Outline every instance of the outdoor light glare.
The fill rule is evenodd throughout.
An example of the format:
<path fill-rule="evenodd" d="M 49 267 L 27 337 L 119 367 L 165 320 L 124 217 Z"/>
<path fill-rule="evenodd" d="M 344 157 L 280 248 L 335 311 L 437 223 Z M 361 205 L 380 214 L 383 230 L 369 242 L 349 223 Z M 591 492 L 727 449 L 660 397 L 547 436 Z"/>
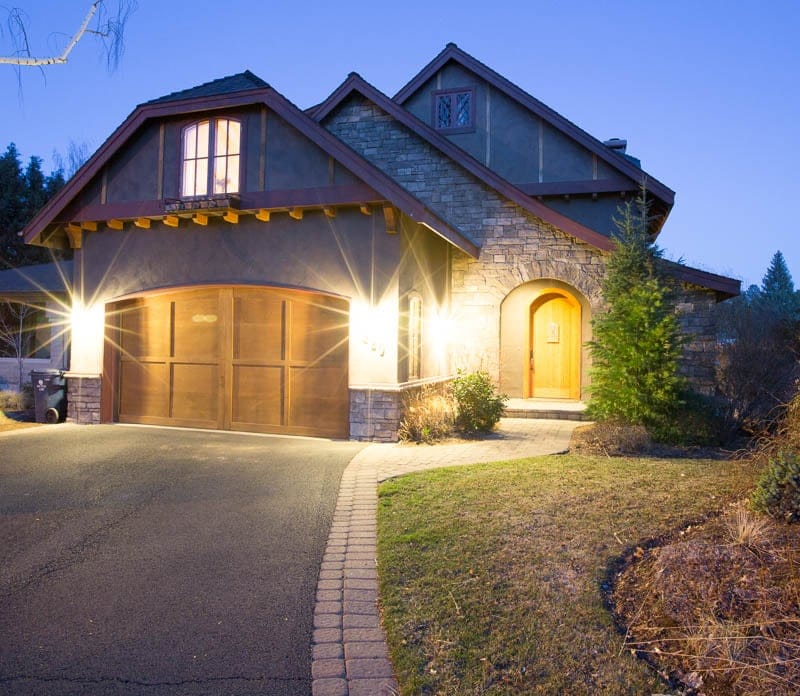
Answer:
<path fill-rule="evenodd" d="M 86 374 L 100 374 L 102 370 L 102 359 L 104 335 L 104 307 L 101 303 L 85 306 L 79 300 L 75 299 L 72 307 L 71 316 L 72 341 L 71 348 L 71 372 Z"/>

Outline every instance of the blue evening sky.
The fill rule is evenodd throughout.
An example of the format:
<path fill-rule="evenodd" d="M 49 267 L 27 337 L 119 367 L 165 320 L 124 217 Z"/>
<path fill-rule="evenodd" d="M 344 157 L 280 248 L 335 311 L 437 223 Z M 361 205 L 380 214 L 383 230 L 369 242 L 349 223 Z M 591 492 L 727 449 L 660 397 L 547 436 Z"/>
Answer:
<path fill-rule="evenodd" d="M 93 152 L 140 102 L 249 68 L 303 109 L 324 99 L 353 70 L 391 96 L 451 40 L 599 139 L 627 138 L 629 153 L 640 158 L 644 169 L 676 191 L 676 203 L 658 241 L 669 257 L 750 283 L 759 283 L 776 249 L 783 251 L 796 282 L 800 286 L 800 229 L 793 210 L 800 197 L 800 0 L 672 0 L 668 2 L 576 0 L 523 0 L 511 2 L 349 1 L 141 0 L 128 25 L 125 54 L 118 72 L 108 73 L 95 40 L 87 35 L 64 66 L 23 70 L 21 90 L 12 67 L 0 65 L 0 148 L 14 141 L 25 160 L 39 154 L 49 171 L 53 150 L 65 153 L 70 142 L 87 143 Z M 91 0 L 8 0 L 4 6 L 18 6 L 28 13 L 31 47 L 36 55 L 58 53 L 86 13 Z M 0 40 L 3 55 L 12 51 L 5 25 Z"/>

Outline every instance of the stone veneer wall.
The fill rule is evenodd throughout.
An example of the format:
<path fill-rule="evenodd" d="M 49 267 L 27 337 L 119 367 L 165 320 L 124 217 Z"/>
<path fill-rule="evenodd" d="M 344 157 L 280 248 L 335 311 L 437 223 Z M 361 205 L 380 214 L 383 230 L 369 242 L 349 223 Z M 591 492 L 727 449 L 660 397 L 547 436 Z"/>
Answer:
<path fill-rule="evenodd" d="M 605 253 L 558 230 L 505 198 L 363 97 L 353 95 L 328 116 L 324 124 L 326 128 L 398 182 L 427 206 L 479 244 L 481 251 L 478 260 L 456 252 L 452 263 L 451 310 L 457 336 L 451 351 L 451 368 L 482 369 L 499 381 L 499 346 L 500 304 L 512 289 L 528 281 L 549 278 L 566 282 L 585 296 L 593 310 L 601 306 L 600 283 L 605 267 Z"/>
<path fill-rule="evenodd" d="M 397 389 L 378 389 L 350 388 L 350 436 L 351 440 L 386 442 L 396 442 L 399 437 L 399 427 L 402 420 L 407 399 L 423 389 L 432 387 L 444 387 L 450 380 L 446 379 L 442 381 L 400 385 Z"/>
<path fill-rule="evenodd" d="M 717 299 L 714 291 L 684 283 L 678 288 L 677 309 L 682 330 L 688 338 L 680 371 L 698 392 L 707 395 L 714 395 L 716 387 L 716 366 L 718 354 L 716 332 L 716 311 Z"/>
<path fill-rule="evenodd" d="M 101 377 L 73 377 L 67 376 L 67 421 L 83 424 L 100 424 Z"/>

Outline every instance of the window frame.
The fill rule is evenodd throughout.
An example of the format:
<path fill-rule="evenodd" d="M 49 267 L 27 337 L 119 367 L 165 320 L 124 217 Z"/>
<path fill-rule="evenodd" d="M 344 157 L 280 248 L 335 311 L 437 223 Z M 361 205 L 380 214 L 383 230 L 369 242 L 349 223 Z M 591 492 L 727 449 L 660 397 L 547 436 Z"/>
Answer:
<path fill-rule="evenodd" d="M 418 380 L 422 378 L 422 349 L 424 325 L 424 318 L 423 314 L 424 306 L 422 296 L 417 293 L 409 295 L 408 306 L 407 331 L 408 359 L 407 364 L 407 381 Z"/>
<path fill-rule="evenodd" d="M 452 88 L 437 90 L 432 93 L 432 127 L 438 132 L 450 134 L 475 132 L 476 128 L 475 124 L 476 106 L 475 93 L 476 91 L 474 86 L 463 86 L 465 87 Z M 449 126 L 445 127 L 439 126 L 438 115 L 438 107 L 440 99 L 445 96 L 449 98 L 451 111 L 451 115 L 455 113 L 457 104 L 457 99 L 459 94 L 469 94 L 470 103 L 469 110 L 469 124 L 465 126 L 461 125 Z"/>
<path fill-rule="evenodd" d="M 240 194 L 244 187 L 243 175 L 244 169 L 244 162 L 243 145 L 245 141 L 245 126 L 242 119 L 226 116 L 217 116 L 194 120 L 183 125 L 181 129 L 179 169 L 179 200 L 201 200 L 220 197 L 226 197 Z M 237 183 L 236 190 L 227 190 L 218 193 L 214 192 L 216 161 L 222 159 L 226 160 L 226 174 L 228 170 L 227 165 L 230 157 L 238 157 Z M 218 124 L 223 121 L 228 123 L 228 134 L 231 122 L 239 125 L 239 146 L 238 153 L 231 153 L 226 150 L 224 154 L 216 154 Z M 186 161 L 191 159 L 195 161 L 206 159 L 205 191 L 201 193 L 196 192 L 197 177 L 195 168 L 195 193 L 186 195 L 185 190 Z M 187 157 L 187 135 L 191 129 L 195 128 L 199 129 L 202 124 L 208 124 L 208 134 L 206 144 L 206 158 L 197 157 L 199 139 L 195 135 L 195 157 Z"/>

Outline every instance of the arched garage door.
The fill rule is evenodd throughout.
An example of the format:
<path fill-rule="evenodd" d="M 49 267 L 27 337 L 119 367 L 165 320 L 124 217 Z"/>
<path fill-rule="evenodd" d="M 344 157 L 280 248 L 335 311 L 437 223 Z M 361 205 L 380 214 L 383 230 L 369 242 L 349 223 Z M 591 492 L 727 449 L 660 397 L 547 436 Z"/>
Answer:
<path fill-rule="evenodd" d="M 116 359 L 112 360 L 116 385 L 115 416 L 121 422 L 342 437 L 348 436 L 348 306 L 345 300 L 318 294 L 271 288 L 228 287 L 195 289 L 123 301 L 110 308 L 107 320 L 118 328 Z"/>

